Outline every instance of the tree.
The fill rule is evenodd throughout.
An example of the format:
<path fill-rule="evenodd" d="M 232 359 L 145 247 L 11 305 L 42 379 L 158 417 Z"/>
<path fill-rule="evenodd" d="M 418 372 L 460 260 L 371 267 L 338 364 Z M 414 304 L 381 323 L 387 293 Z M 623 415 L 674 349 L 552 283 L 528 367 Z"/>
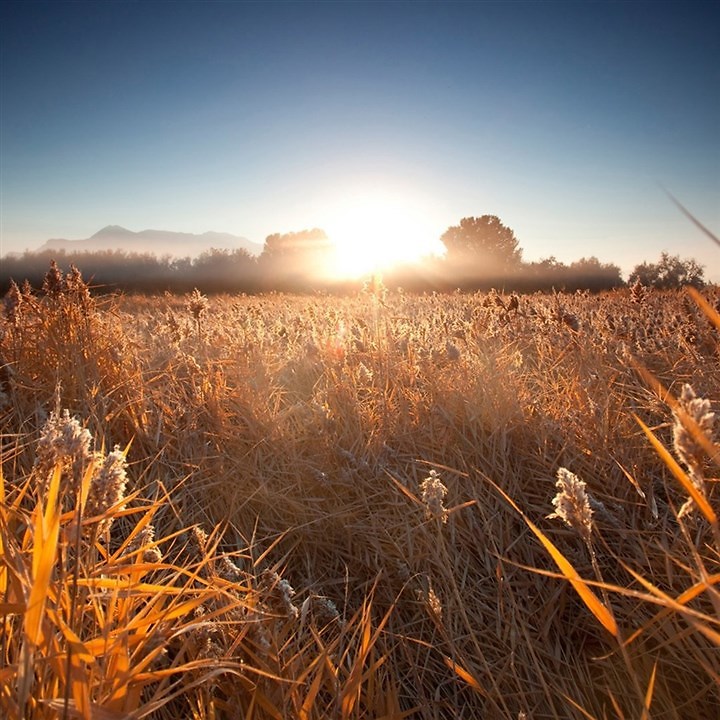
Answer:
<path fill-rule="evenodd" d="M 568 280 L 573 287 L 595 291 L 624 286 L 620 267 L 611 263 L 603 264 L 596 257 L 592 256 L 571 263 L 568 270 Z"/>
<path fill-rule="evenodd" d="M 257 260 L 244 248 L 236 248 L 232 250 L 212 248 L 200 254 L 192 263 L 192 269 L 193 287 L 201 286 L 213 292 L 244 290 L 249 290 L 253 289 L 257 273 Z"/>
<path fill-rule="evenodd" d="M 484 215 L 480 217 L 467 217 L 462 219 L 459 225 L 450 227 L 440 238 L 447 249 L 447 259 L 451 264 L 464 265 L 471 263 L 477 269 L 480 265 L 489 272 L 505 272 L 518 268 L 522 259 L 522 251 L 512 229 L 504 225 L 496 215 Z"/>
<path fill-rule="evenodd" d="M 662 251 L 660 259 L 657 263 L 643 263 L 636 266 L 629 276 L 628 283 L 633 284 L 637 281 L 644 285 L 662 289 L 676 288 L 686 285 L 700 287 L 704 286 L 704 267 L 692 258 L 682 259 L 677 255 L 672 256 Z"/>
<path fill-rule="evenodd" d="M 334 246 L 322 229 L 315 229 L 281 234 L 277 233 L 270 235 L 266 238 L 263 250 L 258 259 L 258 267 L 267 287 L 275 289 L 300 290 L 306 288 L 315 281 L 325 279 L 331 262 Z"/>
<path fill-rule="evenodd" d="M 267 237 L 260 257 L 261 261 L 276 260 L 292 260 L 296 261 L 326 252 L 331 246 L 326 234 L 322 229 L 314 228 L 315 229 L 281 234 L 275 233 Z"/>

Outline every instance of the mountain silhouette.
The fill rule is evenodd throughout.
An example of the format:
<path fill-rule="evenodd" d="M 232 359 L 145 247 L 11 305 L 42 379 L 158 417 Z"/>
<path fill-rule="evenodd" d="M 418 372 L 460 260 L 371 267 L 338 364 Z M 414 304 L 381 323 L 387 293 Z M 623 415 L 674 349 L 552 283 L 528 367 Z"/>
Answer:
<path fill-rule="evenodd" d="M 87 239 L 72 240 L 57 238 L 47 240 L 36 252 L 41 252 L 49 250 L 63 250 L 67 252 L 118 250 L 136 253 L 151 253 L 157 256 L 171 255 L 176 257 L 195 256 L 211 249 L 226 249 L 231 250 L 244 249 L 253 255 L 259 255 L 262 250 L 262 245 L 251 241 L 244 237 L 232 235 L 228 233 L 210 232 L 199 234 L 149 229 L 138 232 L 132 231 L 117 225 L 107 225 Z"/>

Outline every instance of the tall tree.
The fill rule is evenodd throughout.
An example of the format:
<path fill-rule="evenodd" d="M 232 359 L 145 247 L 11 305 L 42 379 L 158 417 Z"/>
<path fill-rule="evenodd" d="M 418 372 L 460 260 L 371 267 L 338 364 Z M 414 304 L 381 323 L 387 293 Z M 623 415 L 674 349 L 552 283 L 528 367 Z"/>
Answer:
<path fill-rule="evenodd" d="M 484 215 L 479 217 L 467 217 L 462 219 L 459 225 L 450 227 L 440 238 L 447 249 L 447 259 L 451 264 L 464 265 L 470 264 L 476 269 L 486 269 L 493 272 L 504 272 L 518 268 L 522 260 L 522 251 L 512 229 L 504 225 L 496 215 Z"/>
<path fill-rule="evenodd" d="M 642 284 L 662 289 L 679 287 L 685 285 L 700 287 L 704 286 L 704 267 L 692 258 L 682 259 L 677 255 L 672 256 L 667 252 L 662 252 L 660 259 L 657 263 L 643 263 L 636 266 L 630 274 L 628 283 L 632 284 L 638 281 Z"/>
<path fill-rule="evenodd" d="M 275 233 L 267 237 L 260 257 L 261 261 L 285 259 L 297 261 L 301 259 L 310 258 L 314 255 L 326 252 L 331 246 L 326 233 L 321 229 L 315 228 L 311 230 L 303 230 L 298 232 L 280 233 Z"/>
<path fill-rule="evenodd" d="M 267 286 L 276 289 L 298 290 L 308 288 L 314 281 L 326 279 L 334 246 L 322 229 L 315 228 L 311 230 L 268 235 L 263 250 L 258 259 L 258 268 Z"/>

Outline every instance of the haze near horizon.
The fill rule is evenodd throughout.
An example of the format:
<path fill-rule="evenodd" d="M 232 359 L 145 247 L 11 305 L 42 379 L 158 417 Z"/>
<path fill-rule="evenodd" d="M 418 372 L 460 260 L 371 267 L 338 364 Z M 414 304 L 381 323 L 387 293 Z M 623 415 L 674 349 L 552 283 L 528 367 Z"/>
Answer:
<path fill-rule="evenodd" d="M 437 249 L 439 236 L 463 217 L 494 214 L 514 230 L 528 261 L 552 255 L 565 263 L 592 255 L 629 271 L 637 262 L 657 260 L 662 250 L 701 261 L 708 279 L 720 281 L 718 251 L 668 200 L 666 187 L 706 226 L 720 234 L 720 11 L 716 3 L 531 3 L 11 3 L 0 7 L 0 193 L 0 254 L 37 248 L 50 237 L 85 238 L 111 223 L 137 231 L 148 228 L 194 233 L 227 232 L 261 244 L 269 234 L 319 227 L 346 250 L 346 264 L 353 267 L 373 251 L 398 260 Z"/>

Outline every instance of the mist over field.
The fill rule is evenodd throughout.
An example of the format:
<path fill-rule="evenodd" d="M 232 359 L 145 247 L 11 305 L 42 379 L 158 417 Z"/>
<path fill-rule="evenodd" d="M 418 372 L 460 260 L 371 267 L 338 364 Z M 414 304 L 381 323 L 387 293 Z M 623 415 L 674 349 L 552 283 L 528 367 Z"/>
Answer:
<path fill-rule="evenodd" d="M 720 3 L 699 1 L 268 2 L 7 2 L 0 9 L 0 720 L 678 720 L 720 717 L 720 446 L 716 429 L 720 384 Z"/>
<path fill-rule="evenodd" d="M 0 338 L 0 417 L 3 429 L 0 484 L 0 588 L 4 610 L 1 712 L 8 718 L 94 717 L 95 713 L 156 718 L 334 718 L 711 717 L 718 712 L 716 588 L 720 543 L 715 486 L 719 455 L 715 432 L 720 297 L 716 288 L 660 290 L 641 283 L 605 294 L 412 293 L 388 290 L 380 279 L 340 297 L 316 294 L 91 294 L 80 271 L 50 266 L 39 287 L 13 285 L 4 300 Z"/>

